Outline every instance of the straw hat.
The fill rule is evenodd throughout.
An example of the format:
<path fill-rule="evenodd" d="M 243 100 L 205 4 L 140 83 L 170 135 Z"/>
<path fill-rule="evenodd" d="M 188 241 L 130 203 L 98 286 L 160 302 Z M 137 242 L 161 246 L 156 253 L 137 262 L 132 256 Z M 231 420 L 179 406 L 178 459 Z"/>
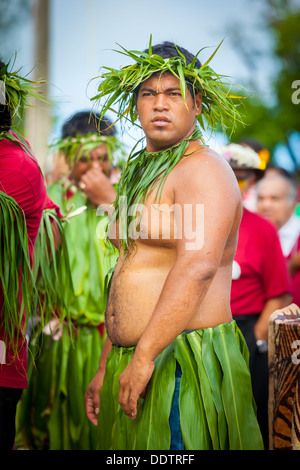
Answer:
<path fill-rule="evenodd" d="M 256 153 L 252 148 L 233 143 L 232 143 L 221 147 L 220 152 L 232 168 L 234 170 L 249 170 L 253 171 L 256 175 L 257 180 L 263 178 L 265 170 L 262 167 L 260 158 L 257 152 Z"/>

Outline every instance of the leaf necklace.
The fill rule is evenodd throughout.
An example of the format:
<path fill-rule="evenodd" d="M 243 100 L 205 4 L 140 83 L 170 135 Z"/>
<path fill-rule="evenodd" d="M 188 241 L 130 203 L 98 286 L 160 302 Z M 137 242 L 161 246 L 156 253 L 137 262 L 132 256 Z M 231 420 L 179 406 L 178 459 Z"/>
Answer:
<path fill-rule="evenodd" d="M 145 148 L 136 152 L 132 151 L 122 173 L 118 186 L 117 196 L 114 203 L 114 211 L 112 221 L 119 220 L 121 244 L 124 250 L 124 254 L 128 252 L 129 245 L 132 245 L 134 241 L 130 236 L 129 230 L 130 224 L 136 217 L 139 204 L 144 204 L 146 199 L 147 194 L 155 188 L 157 188 L 155 199 L 161 198 L 162 190 L 166 179 L 172 170 L 180 160 L 188 148 L 190 141 L 201 139 L 203 135 L 197 126 L 191 136 L 176 145 L 162 151 L 156 152 L 148 152 Z"/>

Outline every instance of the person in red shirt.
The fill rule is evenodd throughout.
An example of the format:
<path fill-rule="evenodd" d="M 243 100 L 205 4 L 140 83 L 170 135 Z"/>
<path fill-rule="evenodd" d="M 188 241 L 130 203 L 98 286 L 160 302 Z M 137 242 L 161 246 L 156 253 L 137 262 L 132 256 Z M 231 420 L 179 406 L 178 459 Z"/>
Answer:
<path fill-rule="evenodd" d="M 300 307 L 300 219 L 295 213 L 295 208 L 298 201 L 297 186 L 291 176 L 280 169 L 268 170 L 267 174 L 261 181 L 257 187 L 257 212 L 276 226 L 283 253 L 288 263 L 293 285 L 293 302 Z"/>
<path fill-rule="evenodd" d="M 244 335 L 249 351 L 249 364 L 252 381 L 253 393 L 257 408 L 257 416 L 266 448 L 268 448 L 268 359 L 267 346 L 269 317 L 275 311 L 288 305 L 291 300 L 291 283 L 286 262 L 283 255 L 278 235 L 275 227 L 261 216 L 244 208 L 240 226 L 238 244 L 233 266 L 231 296 L 231 307 L 233 318 Z M 227 159 L 237 178 L 242 196 L 243 197 L 255 183 L 263 177 L 265 171 L 259 168 L 260 160 L 255 150 L 236 144 L 229 144 L 222 149 L 223 156 Z"/>
<path fill-rule="evenodd" d="M 0 191 L 11 197 L 16 201 L 24 216 L 26 224 L 28 239 L 28 249 L 31 267 L 33 262 L 34 245 L 39 229 L 43 211 L 46 206 L 46 190 L 43 176 L 37 161 L 30 150 L 29 144 L 20 136 L 11 130 L 14 123 L 13 119 L 20 111 L 23 101 L 19 97 L 19 102 L 9 99 L 9 81 L 11 77 L 7 71 L 7 67 L 0 60 L 0 78 L 6 86 L 5 100 L 0 100 Z M 15 421 L 16 407 L 23 389 L 27 387 L 27 345 L 23 330 L 19 334 L 18 344 L 12 344 L 5 331 L 3 314 L 4 310 L 4 303 L 3 288 L 0 283 L 0 412 L 0 450 L 7 450 L 12 449 L 15 436 Z M 13 75 L 14 80 L 18 82 L 23 93 L 21 77 Z M 24 315 L 25 311 L 19 314 Z M 1 241 L 2 250 L 3 245 Z"/>

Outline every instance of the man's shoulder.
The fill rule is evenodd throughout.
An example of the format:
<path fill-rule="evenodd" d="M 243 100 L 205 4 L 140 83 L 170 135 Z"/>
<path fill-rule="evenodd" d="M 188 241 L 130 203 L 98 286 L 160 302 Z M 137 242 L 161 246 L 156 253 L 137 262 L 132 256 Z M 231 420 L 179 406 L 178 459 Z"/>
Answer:
<path fill-rule="evenodd" d="M 176 168 L 175 176 L 189 180 L 201 181 L 205 183 L 209 180 L 210 182 L 214 177 L 218 181 L 226 181 L 234 186 L 237 186 L 236 178 L 231 168 L 225 159 L 212 149 L 203 145 L 190 145 L 185 154 L 181 159 L 179 163 L 175 168 Z"/>
<path fill-rule="evenodd" d="M 180 165 L 183 167 L 195 167 L 193 168 L 209 167 L 210 169 L 217 168 L 223 169 L 224 168 L 228 168 L 229 172 L 233 174 L 232 170 L 226 160 L 215 151 L 211 148 L 200 143 L 192 142 L 189 146 L 184 155 L 180 161 Z"/>
<path fill-rule="evenodd" d="M 217 152 L 207 145 L 204 144 L 199 141 L 195 141 L 191 142 L 187 149 L 184 155 L 188 157 L 192 156 L 195 158 L 203 157 L 205 156 L 210 157 L 214 159 L 219 159 L 225 161 L 227 161 L 225 159 L 220 156 Z"/>

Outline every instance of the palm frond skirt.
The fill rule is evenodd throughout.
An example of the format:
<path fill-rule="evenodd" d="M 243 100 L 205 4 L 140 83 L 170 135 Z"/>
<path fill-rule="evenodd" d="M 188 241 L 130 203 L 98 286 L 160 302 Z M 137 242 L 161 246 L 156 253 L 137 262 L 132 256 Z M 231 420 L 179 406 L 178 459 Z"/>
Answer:
<path fill-rule="evenodd" d="M 218 326 L 180 334 L 169 347 L 164 350 L 155 360 L 155 369 L 148 385 L 146 397 L 139 401 L 137 418 L 131 421 L 122 411 L 118 401 L 119 387 L 119 376 L 129 363 L 135 348 L 126 348 L 113 345 L 112 349 L 107 359 L 106 372 L 101 393 L 101 402 L 98 425 L 99 450 L 169 450 L 171 438 L 169 419 L 175 387 L 175 378 L 176 362 L 181 366 L 182 373 L 179 396 L 179 410 L 181 431 L 185 449 L 190 450 L 228 449 L 233 450 L 256 450 L 263 449 L 262 439 L 256 416 L 256 408 L 252 393 L 251 380 L 248 365 L 249 353 L 245 341 L 235 321 Z"/>

